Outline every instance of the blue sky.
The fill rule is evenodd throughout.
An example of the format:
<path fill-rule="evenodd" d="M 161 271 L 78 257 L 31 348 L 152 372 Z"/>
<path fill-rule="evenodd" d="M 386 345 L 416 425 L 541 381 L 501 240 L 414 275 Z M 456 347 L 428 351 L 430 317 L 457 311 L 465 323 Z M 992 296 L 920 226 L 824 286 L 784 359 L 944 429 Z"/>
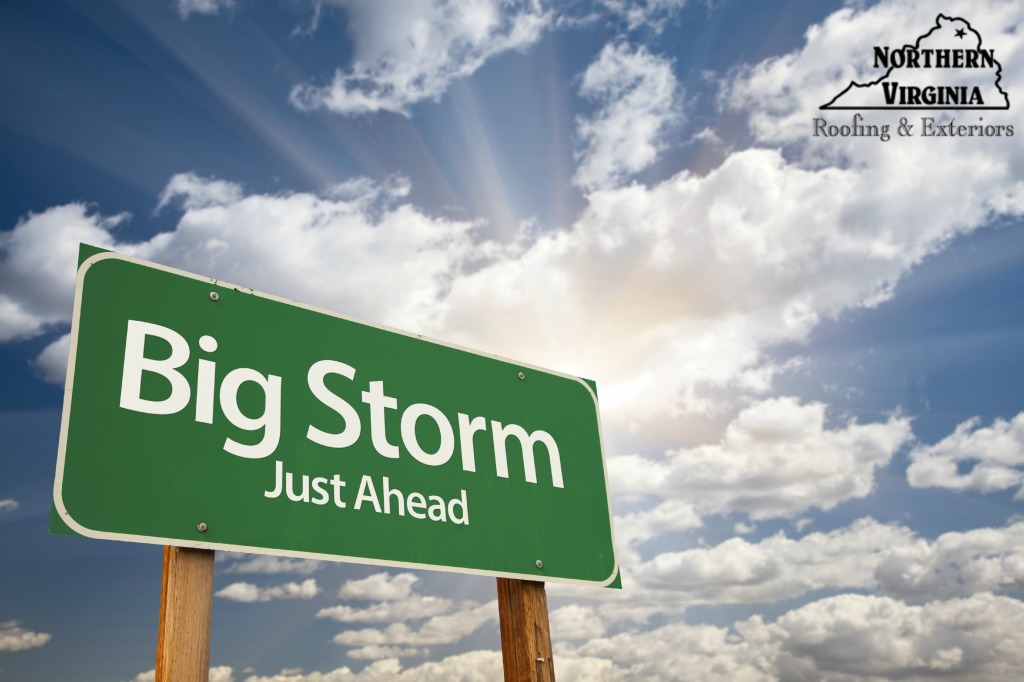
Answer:
<path fill-rule="evenodd" d="M 1023 554 L 1024 402 L 1022 398 L 1024 170 L 1017 101 L 1024 89 L 1023 7 L 1013 2 L 761 2 L 677 0 L 532 1 L 158 0 L 151 2 L 5 2 L 0 8 L 0 589 L 0 680 L 152 680 L 161 568 L 159 547 L 47 535 L 78 242 L 88 243 L 598 381 L 623 588 L 621 592 L 548 586 L 557 674 L 562 680 L 1006 680 L 1024 668 Z M 210 679 L 257 682 L 402 679 L 491 680 L 501 669 L 493 579 L 218 553 Z M 892 137 L 813 137 L 815 117 L 850 126 L 855 112 L 818 110 L 851 82 L 875 80 L 872 46 L 909 44 L 935 26 L 938 12 L 965 20 L 997 58 L 1010 109 L 979 112 L 864 111 L 863 123 L 891 126 Z M 920 118 L 1019 128 L 1013 136 L 924 137 Z M 896 134 L 902 116 L 914 126 L 912 135 Z M 943 76 L 993 80 L 989 72 Z"/>

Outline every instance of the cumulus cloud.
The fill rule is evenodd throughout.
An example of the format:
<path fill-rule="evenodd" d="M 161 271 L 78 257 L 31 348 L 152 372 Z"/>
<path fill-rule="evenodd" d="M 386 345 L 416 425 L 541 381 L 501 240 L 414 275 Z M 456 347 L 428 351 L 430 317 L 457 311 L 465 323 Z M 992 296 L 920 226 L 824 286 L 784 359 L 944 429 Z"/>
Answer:
<path fill-rule="evenodd" d="M 303 84 L 293 89 L 290 101 L 297 107 L 305 110 L 324 108 L 347 116 L 384 111 L 407 114 L 410 106 L 420 101 L 440 98 L 452 82 L 471 75 L 492 57 L 511 50 L 523 50 L 537 41 L 551 18 L 537 0 L 474 0 L 470 3 L 445 0 L 391 0 L 368 3 L 351 0 L 328 0 L 346 11 L 349 21 L 349 31 L 355 45 L 355 59 L 348 69 L 337 69 L 330 83 L 325 85 Z"/>
<path fill-rule="evenodd" d="M 0 513 L 7 512 L 12 512 L 16 510 L 19 506 L 19 502 L 11 497 L 7 499 L 0 499 Z"/>
<path fill-rule="evenodd" d="M 456 643 L 488 623 L 498 621 L 497 601 L 483 604 L 468 601 L 463 603 L 453 612 L 431 618 L 417 628 L 412 628 L 404 623 L 394 623 L 382 629 L 370 628 L 343 631 L 335 636 L 332 641 L 340 645 L 354 647 L 383 646 L 409 646 L 416 647 Z"/>
<path fill-rule="evenodd" d="M 383 601 L 363 608 L 341 605 L 321 609 L 317 614 L 317 618 L 328 618 L 340 622 L 395 622 L 422 619 L 447 613 L 454 605 L 451 600 L 434 596 L 425 596 L 416 594 L 396 601 Z"/>
<path fill-rule="evenodd" d="M 896 451 L 912 437 L 908 418 L 893 416 L 883 423 L 860 424 L 852 420 L 837 428 L 826 428 L 826 405 L 819 403 L 800 404 L 794 397 L 764 400 L 743 410 L 727 428 L 719 443 L 678 450 L 661 460 L 632 455 L 610 459 L 609 468 L 619 494 L 656 494 L 688 500 L 700 514 L 720 514 L 741 511 L 756 519 L 791 517 L 813 507 L 828 510 L 846 500 L 865 497 L 873 490 L 875 471 L 887 465 Z"/>
<path fill-rule="evenodd" d="M 754 618 L 745 633 L 754 640 L 764 637 L 777 646 L 776 667 L 786 675 L 822 676 L 832 674 L 901 678 L 943 675 L 943 679 L 970 680 L 998 680 L 1013 677 L 1020 669 L 1020 645 L 1024 643 L 1024 605 L 1017 600 L 979 593 L 969 598 L 913 606 L 890 598 L 855 595 L 841 595 L 816 602 L 784 615 L 776 623 L 763 627 Z"/>
<path fill-rule="evenodd" d="M 606 625 L 600 612 L 593 607 L 571 604 L 556 609 L 550 612 L 549 617 L 551 635 L 552 641 L 567 640 L 578 640 L 591 639 L 604 636 L 606 632 Z"/>
<path fill-rule="evenodd" d="M 1020 646 L 1024 641 L 1024 604 L 1016 600 L 984 593 L 964 599 L 910 605 L 891 598 L 849 594 L 826 598 L 781 615 L 775 623 L 767 623 L 759 616 L 735 623 L 732 628 L 672 624 L 646 632 L 629 632 L 589 641 L 577 647 L 563 642 L 555 652 L 560 663 L 574 659 L 584 660 L 590 669 L 601 671 L 601 680 L 673 680 L 682 669 L 695 679 L 715 681 L 738 680 L 821 680 L 906 679 L 997 680 L 1012 678 L 1020 667 Z"/>
<path fill-rule="evenodd" d="M 316 596 L 321 591 L 317 584 L 315 579 L 311 578 L 299 583 L 292 582 L 268 587 L 259 587 L 253 584 L 244 582 L 234 583 L 218 591 L 215 595 L 232 601 L 245 602 L 264 602 L 277 599 L 310 599 Z"/>
<path fill-rule="evenodd" d="M 907 476 L 908 483 L 914 487 L 936 487 L 954 490 L 987 493 L 1020 487 L 1024 479 L 1024 411 L 1009 421 L 997 418 L 991 426 L 983 427 L 979 418 L 970 419 L 958 425 L 952 434 L 934 445 L 921 445 L 911 450 Z M 1017 497 L 1022 497 L 1019 489 Z"/>
<path fill-rule="evenodd" d="M 127 220 L 126 214 L 104 217 L 91 212 L 85 204 L 74 203 L 48 209 L 40 213 L 31 213 L 20 220 L 12 230 L 0 234 L 0 342 L 31 338 L 50 326 L 69 323 L 75 282 L 78 245 L 82 242 L 109 249 L 116 243 L 112 231 Z"/>
<path fill-rule="evenodd" d="M 965 532 L 945 533 L 932 542 L 920 539 L 894 547 L 883 553 L 882 560 L 873 568 L 880 590 L 906 599 L 947 598 L 985 591 L 1024 591 L 1024 523 L 1017 522 L 1004 528 L 980 528 Z"/>
<path fill-rule="evenodd" d="M 813 533 L 797 540 L 780 533 L 754 543 L 735 537 L 711 548 L 700 548 L 660 554 L 630 571 L 631 577 L 645 587 L 677 593 L 691 603 L 730 603 L 773 602 L 824 589 L 870 588 L 876 584 L 874 570 L 895 547 L 910 542 L 915 535 L 905 528 L 880 524 L 871 519 L 862 519 L 850 527 L 826 533 Z"/>
<path fill-rule="evenodd" d="M 227 573 L 260 574 L 276 574 L 293 573 L 301 575 L 309 575 L 321 568 L 324 563 L 316 560 L 302 559 L 296 559 L 267 555 L 255 555 L 232 564 L 223 570 Z"/>
<path fill-rule="evenodd" d="M 181 173 L 173 176 L 161 193 L 155 210 L 158 212 L 175 200 L 179 200 L 186 210 L 192 210 L 216 206 L 222 206 L 237 202 L 242 198 L 242 189 L 238 184 L 213 178 L 204 178 L 192 173 Z"/>
<path fill-rule="evenodd" d="M 32 364 L 44 381 L 60 384 L 65 381 L 69 356 L 71 334 L 64 334 L 46 346 Z"/>
<path fill-rule="evenodd" d="M 389 204 L 396 191 L 363 183 L 339 197 L 300 194 L 239 196 L 229 184 L 188 174 L 173 177 L 163 195 L 180 199 L 184 212 L 175 230 L 135 243 L 118 240 L 113 231 L 128 218 L 124 215 L 106 217 L 93 212 L 85 204 L 71 204 L 28 215 L 0 237 L 0 342 L 24 339 L 70 323 L 79 242 L 192 270 L 255 288 L 397 326 L 429 328 L 440 313 L 436 304 L 463 262 L 476 247 L 469 236 L 474 224 L 429 217 L 411 206 Z M 47 378 L 64 380 L 68 340 L 58 338 L 35 362 Z M 370 289 L 364 285 L 370 280 L 378 283 Z"/>
<path fill-rule="evenodd" d="M 598 102 L 596 113 L 577 120 L 578 135 L 583 145 L 574 182 L 586 190 L 617 185 L 630 176 L 653 164 L 657 157 L 662 137 L 672 125 L 681 121 L 679 89 L 670 60 L 651 54 L 644 47 L 632 48 L 625 44 L 607 44 L 583 75 L 579 94 Z"/>
<path fill-rule="evenodd" d="M 362 579 L 346 581 L 339 590 L 339 597 L 346 599 L 381 601 L 405 600 L 411 596 L 413 586 L 420 578 L 413 573 L 404 573 L 393 575 L 383 572 Z"/>
<path fill-rule="evenodd" d="M 227 10 L 233 8 L 235 4 L 235 0 L 174 0 L 174 4 L 179 14 L 183 20 L 187 19 L 191 14 L 210 15 L 217 15 L 223 10 Z"/>
<path fill-rule="evenodd" d="M 632 569 L 630 574 L 642 587 L 672 593 L 677 604 L 774 602 L 822 590 L 871 589 L 904 599 L 944 599 L 986 591 L 1021 590 L 1024 585 L 1024 522 L 1004 527 L 945 533 L 933 541 L 921 538 L 907 527 L 879 523 L 869 518 L 827 533 L 812 533 L 795 540 L 781 533 L 753 542 L 734 537 L 714 547 L 662 553 Z"/>
<path fill-rule="evenodd" d="M 226 666 L 218 666 L 209 668 L 208 678 L 208 682 L 234 682 L 235 680 L 232 667 Z M 129 682 L 156 682 L 155 669 L 137 675 Z"/>
<path fill-rule="evenodd" d="M 361 608 L 345 604 L 319 609 L 316 618 L 326 618 L 345 623 L 389 623 L 386 627 L 343 631 L 333 638 L 334 643 L 349 647 L 347 655 L 354 658 L 371 659 L 394 658 L 427 655 L 426 646 L 456 643 L 488 623 L 497 619 L 496 601 L 483 605 L 470 601 L 457 603 L 449 599 L 413 593 L 413 587 L 420 578 L 412 573 L 392 574 L 386 572 L 371 575 L 362 579 L 346 581 L 339 590 L 339 598 L 375 602 Z M 410 627 L 406 621 L 425 620 L 419 627 Z"/>
<path fill-rule="evenodd" d="M 1024 521 L 997 528 L 983 528 L 962 532 L 948 532 L 934 539 L 923 538 L 909 527 L 863 518 L 846 527 L 792 538 L 782 531 L 756 541 L 735 537 L 713 546 L 698 546 L 683 550 L 657 551 L 645 558 L 640 551 L 621 552 L 628 591 L 596 591 L 561 585 L 551 585 L 551 595 L 589 603 L 597 621 L 607 631 L 614 631 L 626 623 L 646 624 L 657 614 L 670 617 L 698 604 L 742 604 L 771 603 L 827 593 L 853 590 L 875 592 L 903 600 L 925 601 L 963 597 L 982 592 L 1018 592 L 1024 590 Z M 568 620 L 574 610 L 559 617 Z"/>
<path fill-rule="evenodd" d="M 447 657 L 438 661 L 427 662 L 415 667 L 404 669 L 400 662 L 394 658 L 376 661 L 356 673 L 347 667 L 325 672 L 308 672 L 285 671 L 273 676 L 248 676 L 243 682 L 459 682 L 488 682 L 502 678 L 502 664 L 500 651 L 474 651 Z"/>
<path fill-rule="evenodd" d="M 386 646 L 369 645 L 362 647 L 354 648 L 346 652 L 347 656 L 354 659 L 374 660 L 417 657 L 429 655 L 429 649 L 424 649 L 408 647 Z"/>
<path fill-rule="evenodd" d="M 18 621 L 0 621 L 0 651 L 19 651 L 42 647 L 51 639 L 52 634 L 32 632 L 23 628 Z"/>

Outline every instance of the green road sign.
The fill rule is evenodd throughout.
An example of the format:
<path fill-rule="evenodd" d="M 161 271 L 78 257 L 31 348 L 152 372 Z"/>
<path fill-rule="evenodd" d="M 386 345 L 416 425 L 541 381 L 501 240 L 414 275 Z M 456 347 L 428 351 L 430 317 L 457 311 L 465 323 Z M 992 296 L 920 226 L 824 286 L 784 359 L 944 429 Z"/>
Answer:
<path fill-rule="evenodd" d="M 617 572 L 596 397 L 591 385 L 580 379 L 384 328 L 214 280 L 111 253 L 98 253 L 84 260 L 79 270 L 54 498 L 55 511 L 70 530 L 89 537 L 443 570 L 568 583 L 610 584 Z"/>

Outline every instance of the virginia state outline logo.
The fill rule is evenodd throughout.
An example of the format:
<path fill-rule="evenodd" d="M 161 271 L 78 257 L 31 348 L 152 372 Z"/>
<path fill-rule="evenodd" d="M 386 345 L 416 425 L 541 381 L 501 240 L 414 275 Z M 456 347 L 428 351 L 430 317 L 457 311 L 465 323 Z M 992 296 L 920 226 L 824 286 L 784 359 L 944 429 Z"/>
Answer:
<path fill-rule="evenodd" d="M 965 120 L 950 112 L 958 111 L 1009 110 L 1009 95 L 1001 88 L 1002 67 L 993 49 L 984 47 L 981 34 L 965 19 L 938 14 L 934 26 L 910 44 L 899 46 L 872 46 L 873 68 L 886 70 L 882 76 L 865 83 L 852 82 L 819 109 L 824 111 L 855 110 L 849 124 L 835 124 L 821 117 L 812 119 L 813 137 L 871 137 L 887 143 L 892 137 L 1013 137 L 1014 125 L 987 121 L 980 115 Z M 860 111 L 921 110 L 936 111 L 935 115 L 922 115 L 913 123 L 905 116 L 899 118 L 897 130 L 890 132 L 893 123 L 875 114 L 870 122 Z"/>
<path fill-rule="evenodd" d="M 853 81 L 829 102 L 820 106 L 822 110 L 853 109 L 864 110 L 887 109 L 977 109 L 981 110 L 1010 109 L 1009 96 L 1001 87 L 1002 68 L 993 49 L 983 48 L 981 35 L 965 19 L 938 14 L 935 26 L 916 40 L 914 44 L 895 48 L 888 46 L 873 46 L 873 66 L 888 69 L 879 79 L 863 84 Z"/>

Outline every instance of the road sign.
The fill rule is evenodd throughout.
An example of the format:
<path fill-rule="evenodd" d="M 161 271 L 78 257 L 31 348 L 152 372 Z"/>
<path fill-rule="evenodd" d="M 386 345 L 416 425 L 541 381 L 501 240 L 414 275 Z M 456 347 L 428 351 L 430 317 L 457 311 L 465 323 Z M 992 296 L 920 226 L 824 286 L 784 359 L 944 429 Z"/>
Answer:
<path fill-rule="evenodd" d="M 87 537 L 453 571 L 523 579 L 608 585 L 617 573 L 596 396 L 592 385 L 583 380 L 356 320 L 233 285 L 105 251 L 88 257 L 79 268 L 54 499 L 56 512 L 72 531 Z"/>

